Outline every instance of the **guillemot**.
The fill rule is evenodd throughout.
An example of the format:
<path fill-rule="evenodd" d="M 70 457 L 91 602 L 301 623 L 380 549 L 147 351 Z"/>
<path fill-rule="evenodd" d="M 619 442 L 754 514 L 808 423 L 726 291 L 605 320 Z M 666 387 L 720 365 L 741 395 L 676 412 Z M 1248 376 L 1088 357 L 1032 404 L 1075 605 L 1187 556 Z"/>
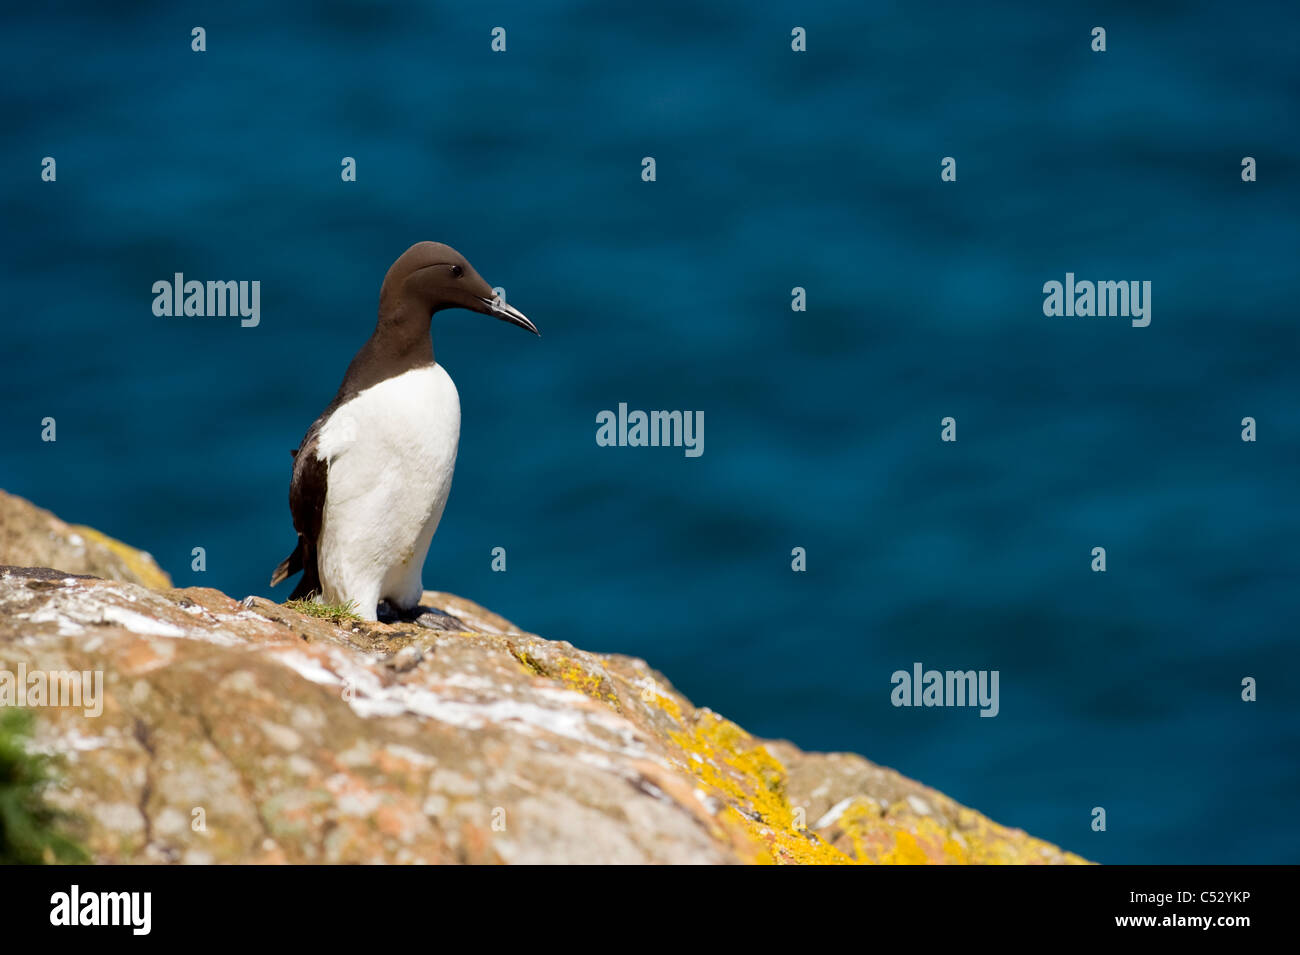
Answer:
<path fill-rule="evenodd" d="M 381 286 L 376 330 L 351 361 L 335 398 L 306 433 L 294 455 L 289 501 L 298 544 L 271 576 L 272 587 L 302 570 L 291 599 L 317 598 L 331 604 L 351 604 L 362 619 L 375 620 L 381 600 L 402 614 L 417 609 L 422 593 L 422 567 L 448 497 L 458 448 L 460 413 L 458 392 L 448 373 L 434 359 L 430 330 L 432 314 L 447 308 L 465 308 L 507 321 L 540 336 L 537 327 L 516 309 L 497 298 L 491 287 L 457 251 L 442 243 L 420 242 L 407 249 L 389 269 Z"/>

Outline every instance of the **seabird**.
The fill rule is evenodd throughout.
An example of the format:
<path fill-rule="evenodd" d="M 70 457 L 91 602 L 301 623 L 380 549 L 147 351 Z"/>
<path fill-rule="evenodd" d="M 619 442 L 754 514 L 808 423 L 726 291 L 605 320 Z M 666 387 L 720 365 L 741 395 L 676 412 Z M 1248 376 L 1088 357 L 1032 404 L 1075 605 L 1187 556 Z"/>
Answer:
<path fill-rule="evenodd" d="M 381 600 L 400 613 L 415 611 L 422 595 L 422 566 L 448 497 L 458 448 L 460 409 L 457 388 L 443 367 L 435 362 L 430 332 L 432 314 L 447 308 L 465 308 L 501 319 L 540 335 L 535 325 L 518 310 L 500 300 L 465 258 L 447 245 L 421 241 L 404 252 L 389 269 L 381 286 L 376 329 L 351 362 L 334 399 L 307 432 L 294 456 L 289 504 L 299 543 L 271 576 L 272 587 L 302 570 L 291 599 L 317 598 L 331 604 L 352 604 L 362 619 L 375 620 Z"/>

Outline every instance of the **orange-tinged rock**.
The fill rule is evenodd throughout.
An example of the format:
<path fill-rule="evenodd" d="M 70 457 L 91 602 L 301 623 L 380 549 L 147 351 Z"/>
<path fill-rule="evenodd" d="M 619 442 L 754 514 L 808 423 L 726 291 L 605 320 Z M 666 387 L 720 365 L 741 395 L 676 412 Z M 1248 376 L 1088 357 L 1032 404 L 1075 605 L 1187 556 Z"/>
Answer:
<path fill-rule="evenodd" d="M 473 863 L 1070 863 L 1084 860 L 989 819 L 920 784 L 856 755 L 806 753 L 785 742 L 761 740 L 711 710 L 695 707 L 641 659 L 589 653 L 530 633 L 466 599 L 430 591 L 424 601 L 463 622 L 461 632 L 355 621 L 338 625 L 258 597 L 239 601 L 207 588 L 155 589 L 121 580 L 68 577 L 61 572 L 0 568 L 0 667 L 100 673 L 103 711 L 51 706 L 37 711 L 37 745 L 62 755 L 63 786 L 50 797 L 79 816 L 77 835 L 98 862 Z"/>

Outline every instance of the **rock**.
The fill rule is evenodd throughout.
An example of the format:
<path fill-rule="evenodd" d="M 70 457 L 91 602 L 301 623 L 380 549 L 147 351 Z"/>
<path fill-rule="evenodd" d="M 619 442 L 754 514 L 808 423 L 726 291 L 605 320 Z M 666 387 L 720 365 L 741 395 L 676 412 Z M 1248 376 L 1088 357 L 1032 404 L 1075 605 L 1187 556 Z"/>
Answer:
<path fill-rule="evenodd" d="M 172 582 L 149 554 L 133 548 L 90 527 L 67 524 L 48 511 L 37 507 L 24 499 L 0 490 L 0 564 L 50 568 L 74 574 L 92 575 L 159 588 L 171 587 Z"/>
<path fill-rule="evenodd" d="M 332 624 L 255 596 L 240 602 L 210 588 L 155 589 L 119 579 L 92 579 L 20 567 L 0 569 L 0 671 L 88 671 L 102 674 L 102 700 L 37 709 L 35 746 L 61 758 L 62 786 L 47 798 L 79 816 L 75 833 L 96 862 L 489 863 L 623 863 L 1084 862 L 1016 829 L 1002 827 L 932 790 L 855 755 L 804 753 L 789 743 L 760 740 L 711 710 L 695 707 L 641 659 L 587 652 L 528 633 L 470 601 L 442 593 L 425 593 L 426 607 L 460 621 L 461 630 L 433 630 L 413 622 Z M 56 518 L 27 521 L 42 538 L 56 536 Z M 7 537 L 5 554 L 38 554 L 21 543 Z M 50 555 L 76 545 L 41 541 Z M 85 563 L 60 568 L 104 570 L 104 565 Z"/>

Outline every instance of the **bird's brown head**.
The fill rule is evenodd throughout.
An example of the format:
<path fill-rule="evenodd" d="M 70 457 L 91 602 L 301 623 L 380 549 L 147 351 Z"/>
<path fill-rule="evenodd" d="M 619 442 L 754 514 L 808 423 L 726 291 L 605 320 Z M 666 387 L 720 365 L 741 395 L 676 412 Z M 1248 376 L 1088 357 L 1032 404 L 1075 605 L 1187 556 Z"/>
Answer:
<path fill-rule="evenodd" d="M 518 310 L 498 299 L 492 288 L 460 253 L 445 244 L 425 241 L 413 245 L 397 259 L 387 272 L 380 292 L 380 314 L 414 311 L 427 317 L 440 310 L 450 308 L 465 308 L 509 322 L 536 334 L 541 335 L 534 324 Z"/>

